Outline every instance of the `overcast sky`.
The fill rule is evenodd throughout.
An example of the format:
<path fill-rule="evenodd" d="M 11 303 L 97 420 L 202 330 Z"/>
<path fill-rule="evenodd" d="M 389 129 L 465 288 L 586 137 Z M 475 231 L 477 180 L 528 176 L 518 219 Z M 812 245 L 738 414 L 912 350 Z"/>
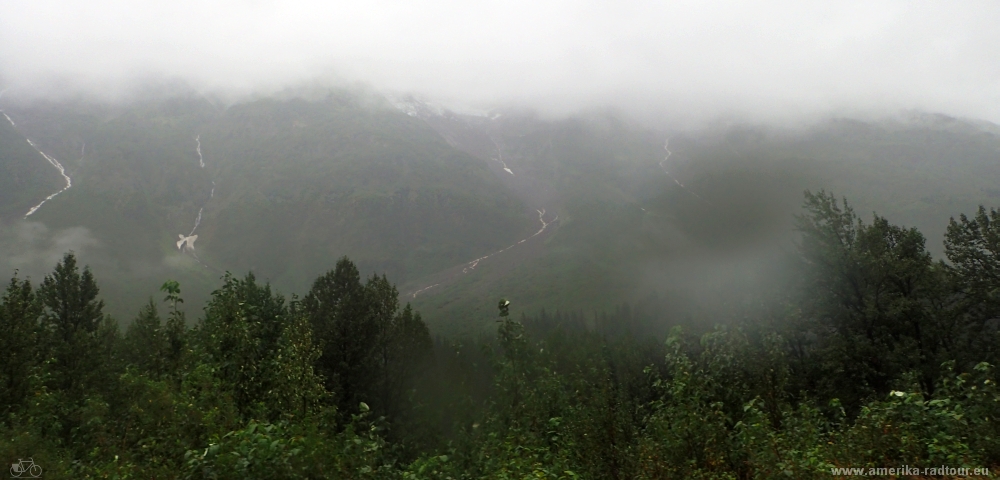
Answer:
<path fill-rule="evenodd" d="M 417 93 L 447 104 L 484 108 L 517 104 L 559 114 L 594 107 L 619 107 L 636 113 L 699 121 L 731 114 L 783 119 L 819 113 L 889 113 L 902 109 L 919 109 L 1000 121 L 1000 2 L 838 1 L 811 2 L 629 1 L 365 1 L 355 2 L 250 0 L 221 2 L 106 0 L 76 1 L 0 0 L 0 87 L 9 87 L 11 94 L 83 92 L 117 96 L 143 80 L 164 77 L 183 80 L 202 91 L 242 94 L 268 91 L 313 80 L 365 83 L 380 90 Z"/>

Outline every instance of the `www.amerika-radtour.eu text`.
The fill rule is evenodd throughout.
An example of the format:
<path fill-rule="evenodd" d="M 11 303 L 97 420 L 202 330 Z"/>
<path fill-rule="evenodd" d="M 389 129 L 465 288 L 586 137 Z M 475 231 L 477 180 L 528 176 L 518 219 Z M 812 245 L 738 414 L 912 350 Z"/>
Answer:
<path fill-rule="evenodd" d="M 944 476 L 967 477 L 988 477 L 992 476 L 991 469 L 984 467 L 949 467 L 945 466 L 931 467 L 913 467 L 905 465 L 897 467 L 839 467 L 831 468 L 831 473 L 836 476 Z"/>

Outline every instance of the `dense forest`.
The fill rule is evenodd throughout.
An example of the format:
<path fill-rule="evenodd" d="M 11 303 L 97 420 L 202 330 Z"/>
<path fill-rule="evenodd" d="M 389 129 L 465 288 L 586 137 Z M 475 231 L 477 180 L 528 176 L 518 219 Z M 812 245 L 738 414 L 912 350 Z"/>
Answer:
<path fill-rule="evenodd" d="M 786 282 L 742 302 L 741 313 L 707 324 L 676 319 L 669 325 L 652 324 L 649 305 L 623 305 L 613 312 L 522 313 L 498 291 L 496 334 L 491 338 L 434 339 L 417 311 L 399 304 L 399 292 L 386 276 L 364 277 L 347 257 L 314 281 L 306 295 L 285 297 L 254 277 L 227 274 L 198 319 L 185 318 L 181 284 L 165 281 L 161 299 L 150 299 L 123 331 L 105 311 L 96 277 L 70 252 L 37 284 L 14 273 L 0 301 L 0 457 L 10 464 L 30 457 L 47 478 L 388 478 L 411 479 L 482 478 L 826 478 L 838 467 L 994 467 L 1000 464 L 1000 394 L 995 371 L 1000 310 L 1000 212 L 986 209 L 949 221 L 944 243 L 947 262 L 934 260 L 920 231 L 895 225 L 877 215 L 866 221 L 831 193 L 806 193 L 803 213 L 795 219 L 800 238 Z"/>

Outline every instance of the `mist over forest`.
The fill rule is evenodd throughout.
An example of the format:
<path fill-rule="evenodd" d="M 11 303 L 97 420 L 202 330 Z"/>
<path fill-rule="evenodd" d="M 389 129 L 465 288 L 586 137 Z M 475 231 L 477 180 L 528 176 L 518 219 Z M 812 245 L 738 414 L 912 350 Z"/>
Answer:
<path fill-rule="evenodd" d="M 0 243 L 0 364 L 0 455 L 16 478 L 839 478 L 848 476 L 985 477 L 1000 472 L 1000 392 L 996 387 L 1000 306 L 1000 82 L 1000 9 L 993 3 L 850 2 L 834 4 L 701 2 L 670 4 L 378 2 L 355 6 L 309 2 L 101 2 L 81 5 L 8 1 L 0 18 Z"/>

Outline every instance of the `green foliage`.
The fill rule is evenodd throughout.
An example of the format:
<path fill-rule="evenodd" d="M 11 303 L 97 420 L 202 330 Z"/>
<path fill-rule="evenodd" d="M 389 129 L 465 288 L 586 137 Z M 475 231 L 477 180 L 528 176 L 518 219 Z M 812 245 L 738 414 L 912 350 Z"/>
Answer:
<path fill-rule="evenodd" d="M 421 318 L 408 304 L 400 311 L 397 290 L 385 276 L 372 276 L 363 286 L 356 266 L 344 256 L 335 268 L 317 279 L 301 304 L 303 314 L 309 319 L 309 324 L 318 337 L 323 350 L 318 362 L 319 371 L 325 378 L 325 383 L 342 415 L 352 412 L 359 401 L 371 402 L 377 415 L 399 420 L 408 413 L 404 408 L 407 392 L 414 387 L 413 380 L 428 364 L 432 346 L 428 330 Z"/>
<path fill-rule="evenodd" d="M 680 478 L 690 474 L 695 478 L 726 478 L 725 472 L 731 469 L 731 460 L 728 456 L 729 431 L 727 427 L 726 404 L 718 398 L 722 379 L 718 374 L 718 361 L 725 359 L 716 354 L 708 354 L 709 368 L 716 371 L 705 371 L 704 367 L 700 368 L 684 353 L 681 338 L 675 334 L 668 339 L 667 369 L 670 380 L 654 380 L 653 386 L 662 389 L 662 397 L 652 403 L 650 417 L 646 420 L 647 428 L 639 447 L 640 469 L 645 478 Z"/>
<path fill-rule="evenodd" d="M 947 281 L 948 267 L 942 264 L 934 264 L 924 246 L 924 237 L 915 229 L 901 228 L 876 215 L 871 225 L 865 225 L 845 202 L 841 208 L 833 196 L 825 193 L 813 194 L 806 192 L 806 215 L 798 217 L 798 226 L 803 235 L 801 249 L 807 275 L 803 291 L 803 311 L 820 335 L 821 343 L 815 345 L 816 353 L 824 357 L 822 368 L 830 389 L 846 396 L 845 400 L 853 403 L 873 394 L 882 395 L 888 393 L 891 381 L 909 370 L 917 370 L 924 389 L 932 392 L 940 363 L 958 353 L 962 339 L 968 336 L 971 328 L 953 308 Z"/>
<path fill-rule="evenodd" d="M 801 218 L 801 287 L 754 317 L 698 335 L 676 327 L 663 342 L 648 338 L 641 316 L 626 306 L 589 318 L 579 313 L 512 317 L 509 300 L 499 302 L 496 337 L 466 344 L 433 342 L 420 314 L 399 303 L 399 293 L 386 276 L 373 275 L 363 285 L 356 266 L 346 258 L 317 280 L 305 298 L 287 300 L 250 274 L 241 279 L 227 273 L 194 330 L 186 330 L 179 282 L 164 283 L 169 320 L 164 323 L 151 299 L 122 336 L 102 311 L 95 278 L 68 253 L 37 290 L 14 275 L 0 301 L 1 380 L 0 459 L 34 458 L 49 478 L 370 478 L 374 479 L 543 478 L 729 479 L 746 478 L 816 478 L 828 476 L 831 468 L 900 465 L 990 466 L 1000 463 L 1000 392 L 993 364 L 975 358 L 993 354 L 983 339 L 993 294 L 989 268 L 979 265 L 992 255 L 985 231 L 967 219 L 952 223 L 949 239 L 952 266 L 931 262 L 919 231 L 897 227 L 877 215 L 871 225 L 860 222 L 846 204 L 825 193 L 806 196 L 807 214 Z"/>
<path fill-rule="evenodd" d="M 1000 212 L 994 209 L 988 211 L 980 204 L 975 216 L 971 219 L 962 213 L 958 221 L 950 219 L 945 238 L 945 252 L 955 271 L 955 289 L 961 293 L 959 303 L 966 323 L 970 326 L 962 342 L 962 346 L 972 351 L 983 352 L 993 361 L 997 360 L 996 334 L 983 327 L 992 319 L 996 318 L 1000 309 L 1000 269 Z M 962 358 L 962 360 L 974 362 L 982 359 Z"/>
<path fill-rule="evenodd" d="M 165 302 L 170 302 L 173 310 L 176 311 L 178 303 L 183 303 L 183 300 L 180 295 L 180 287 L 179 282 L 172 280 L 168 280 L 161 286 L 160 290 L 166 293 L 167 295 L 164 299 Z"/>
<path fill-rule="evenodd" d="M 322 352 L 317 365 L 317 370 L 324 378 L 327 390 L 334 396 L 335 403 L 341 411 L 348 411 L 356 406 L 365 392 L 363 385 L 368 374 L 366 360 L 376 333 L 367 319 L 367 309 L 359 272 L 354 264 L 344 257 L 337 262 L 335 269 L 316 279 L 310 291 L 303 299 L 302 306 Z"/>
<path fill-rule="evenodd" d="M 369 479 L 396 478 L 394 467 L 386 463 L 386 444 L 374 428 L 365 428 L 364 415 L 355 416 L 352 422 L 339 432 L 333 424 L 328 423 L 335 415 L 321 413 L 317 416 L 310 417 L 307 422 L 280 422 L 275 424 L 251 422 L 244 427 L 213 438 L 205 449 L 190 450 L 185 453 L 185 478 L 242 479 L 371 478 Z"/>
<path fill-rule="evenodd" d="M 49 353 L 56 362 L 56 380 L 58 388 L 83 396 L 82 391 L 90 386 L 101 371 L 100 340 L 100 328 L 102 324 L 104 301 L 96 299 L 99 291 L 89 267 L 79 272 L 74 253 L 67 253 L 57 265 L 53 273 L 45 277 L 39 288 L 38 295 L 45 309 L 42 318 L 42 328 L 49 346 Z"/>
<path fill-rule="evenodd" d="M 18 280 L 16 272 L 0 299 L 0 387 L 0 415 L 4 415 L 19 408 L 28 397 L 30 384 L 29 379 L 40 363 L 39 334 L 38 319 L 41 313 L 41 305 L 37 300 L 35 291 L 28 280 Z"/>
<path fill-rule="evenodd" d="M 151 298 L 149 303 L 141 309 L 138 315 L 128 327 L 123 340 L 123 358 L 128 362 L 137 366 L 139 370 L 155 378 L 167 373 L 168 342 L 155 304 Z"/>
<path fill-rule="evenodd" d="M 123 360 L 127 363 L 136 367 L 145 374 L 153 378 L 159 378 L 176 374 L 180 367 L 186 343 L 185 332 L 185 317 L 183 311 L 178 310 L 177 305 L 182 302 L 178 281 L 167 281 L 162 289 L 168 293 L 164 300 L 170 307 L 166 324 L 160 318 L 157 307 L 152 298 L 140 311 L 138 315 L 127 328 L 121 347 Z"/>
<path fill-rule="evenodd" d="M 196 328 L 200 341 L 198 355 L 203 355 L 203 361 L 211 365 L 214 373 L 226 390 L 231 393 L 238 409 L 245 418 L 277 419 L 282 412 L 289 414 L 302 413 L 318 402 L 324 394 L 320 379 L 313 371 L 313 363 L 320 353 L 312 343 L 312 335 L 307 321 L 295 306 L 286 305 L 283 297 L 272 293 L 269 285 L 259 285 L 251 272 L 242 281 L 227 274 L 222 287 L 215 292 L 206 310 L 204 321 Z"/>

